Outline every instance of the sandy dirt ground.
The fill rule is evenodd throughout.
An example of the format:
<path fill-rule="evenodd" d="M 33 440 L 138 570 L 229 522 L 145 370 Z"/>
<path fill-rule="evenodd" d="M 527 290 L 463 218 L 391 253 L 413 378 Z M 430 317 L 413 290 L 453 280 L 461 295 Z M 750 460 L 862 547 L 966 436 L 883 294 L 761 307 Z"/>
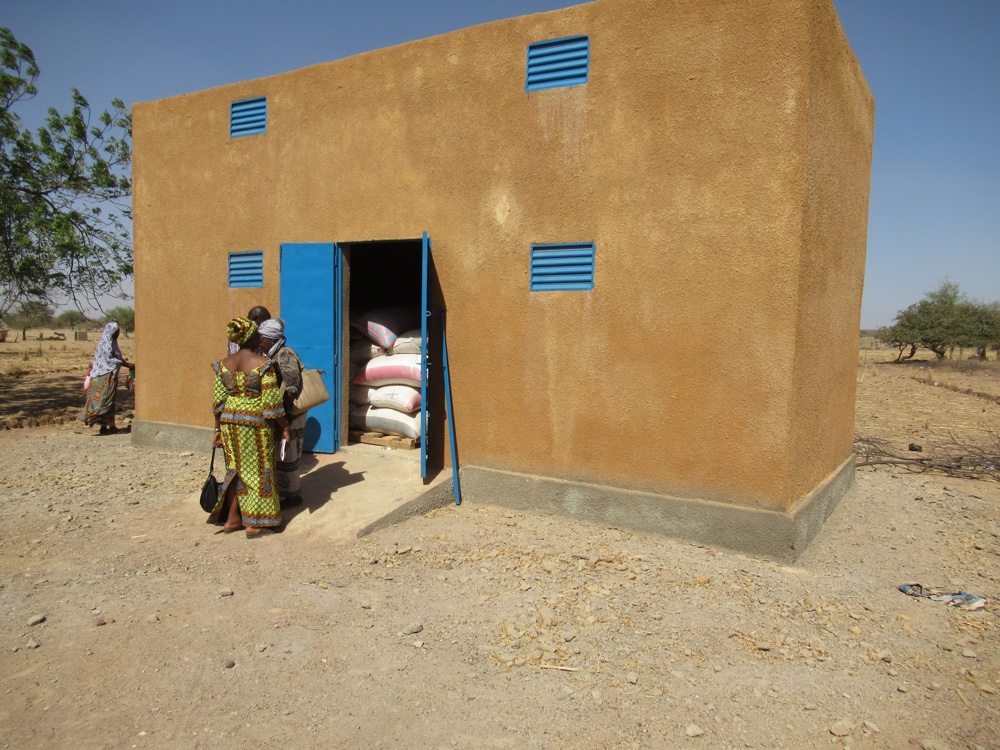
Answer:
<path fill-rule="evenodd" d="M 783 565 L 715 549 L 542 515 L 471 503 L 445 508 L 363 538 L 336 544 L 291 522 L 285 534 L 259 539 L 213 533 L 196 501 L 207 457 L 133 448 L 127 435 L 102 437 L 69 423 L 0 431 L 0 746 L 7 748 L 826 748 L 1000 748 L 1000 654 L 997 646 L 1000 579 L 1000 485 L 884 466 L 858 469 L 854 486 L 797 564 Z M 906 450 L 914 442 L 929 450 L 954 438 L 985 441 L 1000 424 L 998 370 L 944 371 L 922 363 L 891 365 L 884 350 L 859 357 L 857 429 Z M 42 355 L 0 359 L 0 423 L 71 413 L 94 341 L 74 353 L 43 346 Z M 970 592 L 988 600 L 985 608 L 972 612 L 897 591 L 906 582 Z M 307 500 L 305 513 L 326 511 Z"/>

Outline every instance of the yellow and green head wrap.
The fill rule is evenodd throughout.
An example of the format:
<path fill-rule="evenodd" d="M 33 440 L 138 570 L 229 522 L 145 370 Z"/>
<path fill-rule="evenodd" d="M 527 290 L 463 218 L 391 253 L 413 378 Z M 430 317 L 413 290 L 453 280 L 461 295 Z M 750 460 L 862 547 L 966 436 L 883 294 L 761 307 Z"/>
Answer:
<path fill-rule="evenodd" d="M 253 321 L 240 317 L 236 317 L 229 322 L 227 333 L 229 340 L 241 346 L 245 345 L 257 331 L 257 324 Z"/>

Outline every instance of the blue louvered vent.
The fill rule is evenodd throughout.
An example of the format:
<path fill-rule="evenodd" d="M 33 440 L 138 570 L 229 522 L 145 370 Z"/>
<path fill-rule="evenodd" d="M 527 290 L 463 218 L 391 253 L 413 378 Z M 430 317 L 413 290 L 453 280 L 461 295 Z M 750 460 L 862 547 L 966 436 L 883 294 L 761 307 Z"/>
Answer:
<path fill-rule="evenodd" d="M 229 254 L 229 287 L 263 287 L 263 251 L 251 251 L 249 252 L 235 252 Z"/>
<path fill-rule="evenodd" d="M 230 135 L 233 137 L 262 134 L 266 131 L 267 107 L 266 96 L 231 103 Z"/>
<path fill-rule="evenodd" d="M 526 90 L 530 91 L 549 88 L 579 85 L 588 82 L 590 37 L 577 36 L 529 44 L 528 48 Z"/>
<path fill-rule="evenodd" d="M 575 243 L 573 244 L 555 244 L 533 245 L 531 249 L 531 291 L 584 290 L 594 289 L 595 247 L 594 243 Z"/>

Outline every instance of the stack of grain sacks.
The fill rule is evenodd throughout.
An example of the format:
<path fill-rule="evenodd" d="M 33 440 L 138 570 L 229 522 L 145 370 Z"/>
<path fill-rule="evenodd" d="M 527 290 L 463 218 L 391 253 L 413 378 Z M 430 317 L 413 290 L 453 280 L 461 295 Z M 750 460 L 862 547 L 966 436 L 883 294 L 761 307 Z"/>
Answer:
<path fill-rule="evenodd" d="M 419 440 L 421 436 L 421 382 L 422 372 L 420 316 L 419 310 L 407 308 L 382 308 L 352 317 L 352 337 L 356 331 L 362 335 L 351 342 L 350 425 L 367 432 L 376 432 Z"/>

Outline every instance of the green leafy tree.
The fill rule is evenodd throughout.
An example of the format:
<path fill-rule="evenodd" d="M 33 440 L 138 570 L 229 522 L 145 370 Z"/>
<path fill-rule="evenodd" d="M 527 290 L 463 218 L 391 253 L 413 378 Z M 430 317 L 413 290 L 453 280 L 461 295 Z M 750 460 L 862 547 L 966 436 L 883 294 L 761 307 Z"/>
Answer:
<path fill-rule="evenodd" d="M 919 348 L 920 334 L 920 327 L 915 304 L 898 313 L 892 326 L 880 328 L 878 332 L 878 338 L 882 341 L 898 348 L 897 362 L 913 358 Z M 905 349 L 909 349 L 908 353 L 904 355 Z"/>
<path fill-rule="evenodd" d="M 51 324 L 53 317 L 53 309 L 43 302 L 30 300 L 21 302 L 13 315 L 9 319 L 12 326 L 21 330 L 22 340 L 26 339 L 28 329 L 44 327 Z"/>
<path fill-rule="evenodd" d="M 129 229 L 131 184 L 128 175 L 131 158 L 131 115 L 120 100 L 113 100 L 110 112 L 92 113 L 88 101 L 74 88 L 70 112 L 64 115 L 50 107 L 44 125 L 33 132 L 23 127 L 14 107 L 37 94 L 38 66 L 29 47 L 17 41 L 8 29 L 0 27 L 0 317 L 25 300 L 49 300 L 58 295 L 81 306 L 85 303 L 95 306 L 99 297 L 120 294 L 120 283 L 132 273 L 132 247 Z"/>
<path fill-rule="evenodd" d="M 985 358 L 987 349 L 1000 339 L 1000 307 L 997 303 L 985 304 L 971 301 L 962 294 L 957 284 L 946 281 L 920 301 L 906 308 L 898 313 L 892 326 L 880 329 L 878 338 L 899 348 L 898 361 L 912 358 L 920 347 L 930 349 L 939 359 L 943 359 L 951 348 L 958 347 L 975 348 L 980 357 Z"/>
<path fill-rule="evenodd" d="M 85 326 L 90 322 L 84 314 L 77 310 L 67 310 L 56 316 L 56 321 L 60 326 L 72 329 L 81 328 Z"/>
<path fill-rule="evenodd" d="M 961 347 L 974 348 L 980 359 L 986 359 L 988 349 L 1000 347 L 1000 303 L 985 304 L 972 302 L 966 302 L 961 305 L 960 314 L 960 336 L 956 344 Z"/>
<path fill-rule="evenodd" d="M 134 331 L 134 308 L 130 307 L 116 307 L 106 312 L 106 322 L 112 321 L 117 323 L 123 332 L 128 333 Z"/>

